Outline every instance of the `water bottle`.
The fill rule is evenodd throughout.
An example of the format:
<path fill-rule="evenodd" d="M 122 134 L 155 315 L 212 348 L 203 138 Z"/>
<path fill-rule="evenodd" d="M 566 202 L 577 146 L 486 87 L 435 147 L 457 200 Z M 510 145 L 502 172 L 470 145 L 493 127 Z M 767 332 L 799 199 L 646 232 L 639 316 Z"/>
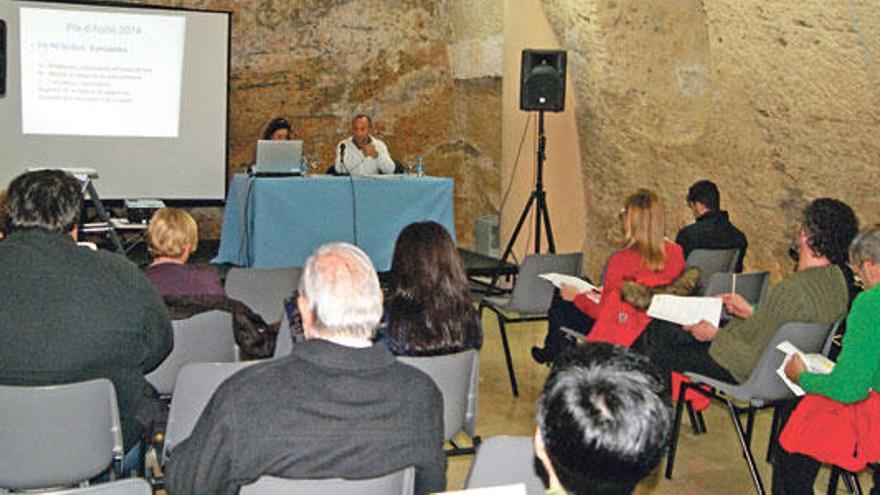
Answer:
<path fill-rule="evenodd" d="M 417 177 L 421 177 L 420 178 L 424 176 L 424 162 L 423 157 L 419 156 L 417 158 Z"/>

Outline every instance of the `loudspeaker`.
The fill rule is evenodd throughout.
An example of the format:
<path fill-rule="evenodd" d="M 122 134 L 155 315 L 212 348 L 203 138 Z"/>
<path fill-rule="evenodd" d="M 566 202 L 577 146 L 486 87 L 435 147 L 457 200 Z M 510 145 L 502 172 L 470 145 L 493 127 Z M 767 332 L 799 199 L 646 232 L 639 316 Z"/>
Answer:
<path fill-rule="evenodd" d="M 4 20 L 0 19 L 0 96 L 4 96 L 6 91 L 6 24 Z"/>
<path fill-rule="evenodd" d="M 565 96 L 567 55 L 565 51 L 557 50 L 533 50 L 527 49 L 522 51 L 520 109 L 530 111 L 540 110 L 558 112 L 564 109 Z"/>

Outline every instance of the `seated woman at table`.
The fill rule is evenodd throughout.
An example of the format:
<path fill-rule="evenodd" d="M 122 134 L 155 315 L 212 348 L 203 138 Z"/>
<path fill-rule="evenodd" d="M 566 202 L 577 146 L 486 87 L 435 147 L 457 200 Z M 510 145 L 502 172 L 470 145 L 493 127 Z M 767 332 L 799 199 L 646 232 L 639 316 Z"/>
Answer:
<path fill-rule="evenodd" d="M 860 233 L 852 242 L 850 248 L 850 263 L 858 273 L 866 290 L 857 296 L 846 319 L 847 329 L 843 339 L 841 352 L 833 369 L 828 375 L 809 372 L 801 359 L 796 355 L 789 361 L 784 371 L 790 380 L 800 385 L 806 394 L 786 422 L 779 439 L 781 450 L 774 455 L 773 494 L 788 494 L 813 493 L 813 485 L 821 463 L 831 463 L 853 472 L 861 471 L 869 463 L 880 461 L 880 336 L 880 321 L 877 317 L 880 312 L 880 225 L 876 225 Z M 875 486 L 871 493 L 875 493 L 878 488 L 878 477 L 875 473 Z"/>
<path fill-rule="evenodd" d="M 622 292 L 625 283 L 629 281 L 649 287 L 671 284 L 680 276 L 685 267 L 682 247 L 664 238 L 665 228 L 663 207 L 657 193 L 641 188 L 626 199 L 621 215 L 625 238 L 623 248 L 612 255 L 607 264 L 601 292 L 589 291 L 581 293 L 573 286 L 564 283 L 554 296 L 548 315 L 548 331 L 543 348 L 533 347 L 531 352 L 534 360 L 540 363 L 550 362 L 571 346 L 560 328 L 565 327 L 586 334 L 586 341 L 604 341 L 628 347 L 634 343 L 651 320 L 644 309 L 639 309 L 625 299 Z"/>
<path fill-rule="evenodd" d="M 262 138 L 264 140 L 289 140 L 293 138 L 292 128 L 288 121 L 282 117 L 277 117 L 270 121 L 264 131 Z"/>
<path fill-rule="evenodd" d="M 468 285 L 462 262 L 450 236 L 443 226 L 434 221 L 412 223 L 402 230 L 397 239 L 392 259 L 390 287 L 386 296 L 383 324 L 378 331 L 377 340 L 384 342 L 394 355 L 416 355 L 421 356 L 447 354 L 482 347 L 482 333 L 478 318 L 470 298 Z"/>
<path fill-rule="evenodd" d="M 148 251 L 155 260 L 143 271 L 161 295 L 210 295 L 223 296 L 224 292 L 217 270 L 209 265 L 197 265 L 187 264 L 191 254 L 198 248 L 198 227 L 192 216 L 186 211 L 175 208 L 161 208 L 154 213 L 147 231 Z"/>

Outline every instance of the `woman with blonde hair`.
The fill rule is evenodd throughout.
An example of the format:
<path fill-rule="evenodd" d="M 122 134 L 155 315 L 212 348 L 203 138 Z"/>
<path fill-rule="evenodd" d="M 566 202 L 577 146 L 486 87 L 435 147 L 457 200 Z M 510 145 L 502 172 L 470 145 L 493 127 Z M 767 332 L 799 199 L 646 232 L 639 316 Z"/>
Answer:
<path fill-rule="evenodd" d="M 554 299 L 548 314 L 548 332 L 543 348 L 533 347 L 532 352 L 533 358 L 540 363 L 550 362 L 570 346 L 559 328 L 564 327 L 586 334 L 586 340 L 609 342 L 628 347 L 634 343 L 651 320 L 642 304 L 627 301 L 624 295 L 624 287 L 629 281 L 644 287 L 655 287 L 670 284 L 678 279 L 685 267 L 682 247 L 665 239 L 665 223 L 663 206 L 657 194 L 647 189 L 640 189 L 626 199 L 621 215 L 625 239 L 622 248 L 611 256 L 606 267 L 601 292 L 589 291 L 580 293 L 574 286 L 563 284 Z"/>
<path fill-rule="evenodd" d="M 187 264 L 190 256 L 198 248 L 198 227 L 192 216 L 184 210 L 175 208 L 161 208 L 154 213 L 147 231 L 148 251 L 154 259 L 153 263 L 144 269 L 144 273 L 162 295 L 225 295 L 217 271 L 212 266 Z"/>

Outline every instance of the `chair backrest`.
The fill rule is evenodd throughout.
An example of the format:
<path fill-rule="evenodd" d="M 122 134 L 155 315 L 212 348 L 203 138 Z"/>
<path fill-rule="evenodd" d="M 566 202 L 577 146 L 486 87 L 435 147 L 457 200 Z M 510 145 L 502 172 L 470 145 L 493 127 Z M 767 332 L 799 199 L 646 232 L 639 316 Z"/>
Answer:
<path fill-rule="evenodd" d="M 687 266 L 692 267 L 698 267 L 700 270 L 700 280 L 702 287 L 706 287 L 711 277 L 714 273 L 725 272 L 734 272 L 739 254 L 739 249 L 694 249 L 688 256 L 686 262 Z"/>
<path fill-rule="evenodd" d="M 832 348 L 835 342 L 835 338 L 841 326 L 844 322 L 846 318 L 842 318 L 834 323 L 826 338 L 825 342 L 822 347 L 821 353 L 823 356 L 830 357 Z"/>
<path fill-rule="evenodd" d="M 193 362 L 232 362 L 237 359 L 237 355 L 232 324 L 232 315 L 226 311 L 213 310 L 195 315 L 187 319 L 173 321 L 174 345 L 171 352 L 155 370 L 146 375 L 146 379 L 154 386 L 160 395 L 172 395 L 178 372 L 183 365 Z"/>
<path fill-rule="evenodd" d="M 789 341 L 802 352 L 806 354 L 820 352 L 833 325 L 832 324 L 795 322 L 784 323 L 765 348 L 755 368 L 746 382 L 737 388 L 745 392 L 740 398 L 749 398 L 755 402 L 770 402 L 794 397 L 793 393 L 776 373 L 785 356 L 776 346 L 783 341 Z"/>
<path fill-rule="evenodd" d="M 300 267 L 274 268 L 244 268 L 234 267 L 228 271 L 224 286 L 227 297 L 241 301 L 262 317 L 266 322 L 271 323 L 278 322 L 282 318 L 284 300 L 289 297 L 297 287 L 302 271 Z"/>
<path fill-rule="evenodd" d="M 534 454 L 533 437 L 495 436 L 486 439 L 480 444 L 465 483 L 466 489 L 480 488 L 521 483 L 525 484 L 527 494 L 532 495 L 542 495 L 546 492 L 543 484 L 534 472 L 533 463 Z"/>
<path fill-rule="evenodd" d="M 261 361 L 246 361 L 248 362 L 202 363 L 188 363 L 181 368 L 177 376 L 174 395 L 172 400 L 165 434 L 164 445 L 165 453 L 170 452 L 173 447 L 189 437 L 201 413 L 216 390 L 225 380 L 240 370 Z"/>
<path fill-rule="evenodd" d="M 286 311 L 285 311 L 281 320 L 276 338 L 276 343 L 273 358 L 279 358 L 291 354 L 293 347 L 293 339 L 290 330 L 290 325 L 288 316 Z"/>
<path fill-rule="evenodd" d="M 121 430 L 116 395 L 112 383 L 104 378 L 63 385 L 33 387 L 25 386 L 0 386 L 0 478 L 0 489 L 21 490 L 67 486 L 93 478 L 108 469 L 115 459 L 121 461 L 123 454 Z"/>
<path fill-rule="evenodd" d="M 725 293 L 730 293 L 733 289 L 733 277 L 736 277 L 736 293 L 742 295 L 750 304 L 761 304 L 765 300 L 769 284 L 770 272 L 766 271 L 760 272 L 752 272 L 739 274 L 726 272 L 713 274 L 705 287 L 704 296 L 712 296 Z"/>
<path fill-rule="evenodd" d="M 537 314 L 546 313 L 550 306 L 554 290 L 554 286 L 548 281 L 538 276 L 547 273 L 558 273 L 576 276 L 580 275 L 582 263 L 582 253 L 569 253 L 567 254 L 535 254 L 526 256 L 519 270 L 507 309 L 520 313 L 529 314 Z"/>
<path fill-rule="evenodd" d="M 445 440 L 452 440 L 463 428 L 471 437 L 475 435 L 479 365 L 479 352 L 473 349 L 452 354 L 427 357 L 398 357 L 398 360 L 420 370 L 432 378 L 442 394 L 444 407 L 444 436 Z"/>
<path fill-rule="evenodd" d="M 130 478 L 116 481 L 100 483 L 84 487 L 50 492 L 51 495 L 152 495 L 153 493 L 151 486 L 147 481 L 141 478 Z"/>
<path fill-rule="evenodd" d="M 269 476 L 261 476 L 256 482 L 241 487 L 240 495 L 309 495 L 319 493 L 323 495 L 412 495 L 414 491 L 415 477 L 415 470 L 412 466 L 399 471 L 380 477 L 361 480 L 330 479 L 308 480 L 298 480 L 286 479 Z"/>

